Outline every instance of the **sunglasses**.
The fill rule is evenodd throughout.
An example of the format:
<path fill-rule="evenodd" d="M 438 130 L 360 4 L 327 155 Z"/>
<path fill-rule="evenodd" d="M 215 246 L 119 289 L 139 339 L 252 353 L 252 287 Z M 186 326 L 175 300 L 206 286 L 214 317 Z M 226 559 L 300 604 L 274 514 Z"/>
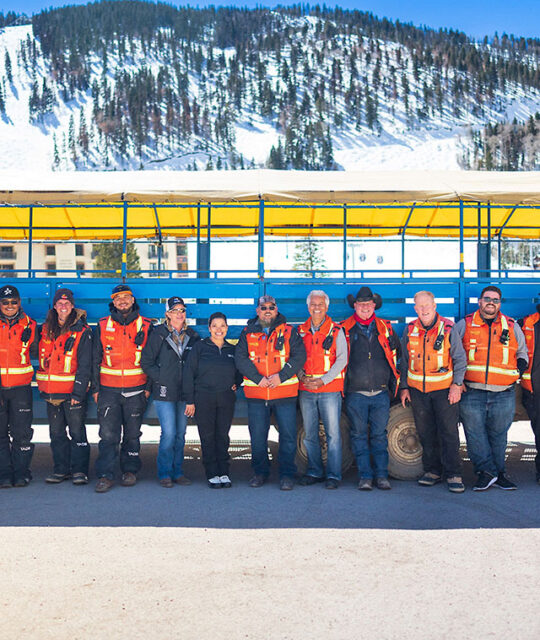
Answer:
<path fill-rule="evenodd" d="M 262 305 L 259 307 L 262 311 L 269 310 L 274 310 L 277 308 L 276 305 Z"/>
<path fill-rule="evenodd" d="M 500 304 L 502 299 L 489 297 L 484 296 L 484 297 L 480 298 L 486 303 Z"/>
<path fill-rule="evenodd" d="M 186 313 L 186 309 L 184 308 L 180 308 L 182 309 L 175 309 L 169 310 L 169 313 L 173 314 L 178 315 Z"/>
<path fill-rule="evenodd" d="M 0 305 L 5 306 L 15 306 L 19 305 L 19 300 L 15 299 L 4 299 L 0 300 Z"/>

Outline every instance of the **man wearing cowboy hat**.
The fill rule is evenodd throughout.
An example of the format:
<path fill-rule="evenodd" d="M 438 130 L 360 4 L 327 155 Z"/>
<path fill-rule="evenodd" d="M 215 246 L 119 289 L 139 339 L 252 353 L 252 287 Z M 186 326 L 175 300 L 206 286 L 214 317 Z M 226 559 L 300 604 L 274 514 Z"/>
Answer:
<path fill-rule="evenodd" d="M 349 362 L 345 382 L 345 408 L 351 424 L 351 440 L 357 464 L 359 477 L 358 490 L 372 490 L 374 480 L 377 488 L 387 490 L 391 488 L 388 478 L 387 424 L 389 416 L 390 397 L 395 395 L 399 382 L 398 360 L 401 352 L 400 341 L 389 321 L 377 318 L 374 312 L 382 306 L 382 299 L 367 286 L 362 286 L 354 298 L 351 294 L 347 299 L 355 313 L 342 323 L 349 350 Z"/>

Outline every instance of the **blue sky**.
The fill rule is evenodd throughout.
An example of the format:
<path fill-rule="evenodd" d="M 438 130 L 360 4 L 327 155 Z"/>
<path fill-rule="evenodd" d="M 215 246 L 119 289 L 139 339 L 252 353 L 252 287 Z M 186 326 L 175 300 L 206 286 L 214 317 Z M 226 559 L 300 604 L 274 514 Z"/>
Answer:
<path fill-rule="evenodd" d="M 413 0 L 345 0 L 338 2 L 326 0 L 325 4 L 329 6 L 337 5 L 344 8 L 370 11 L 379 16 L 436 28 L 442 27 L 458 29 L 474 37 L 505 33 L 529 37 L 540 37 L 540 0 Z M 31 14 L 52 6 L 64 6 L 68 4 L 87 4 L 86 0 L 0 0 L 0 12 L 6 13 L 10 10 Z M 254 7 L 258 5 L 267 6 L 298 4 L 299 0 L 282 0 L 278 2 L 259 0 L 247 0 L 238 2 L 217 0 L 207 2 L 168 0 L 169 4 L 178 5 L 204 6 L 211 4 L 218 5 Z"/>

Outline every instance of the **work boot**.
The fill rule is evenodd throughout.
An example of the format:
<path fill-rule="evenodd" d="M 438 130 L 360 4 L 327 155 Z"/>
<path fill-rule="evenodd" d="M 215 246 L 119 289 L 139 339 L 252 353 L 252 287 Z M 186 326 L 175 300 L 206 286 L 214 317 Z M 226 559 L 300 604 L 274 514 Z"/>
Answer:
<path fill-rule="evenodd" d="M 122 474 L 121 485 L 126 487 L 130 487 L 135 485 L 137 481 L 136 476 L 134 473 L 130 472 L 126 472 Z"/>
<path fill-rule="evenodd" d="M 103 477 L 99 478 L 95 488 L 95 492 L 99 493 L 103 493 L 107 492 L 112 488 L 114 484 L 113 480 L 110 479 L 106 477 Z"/>

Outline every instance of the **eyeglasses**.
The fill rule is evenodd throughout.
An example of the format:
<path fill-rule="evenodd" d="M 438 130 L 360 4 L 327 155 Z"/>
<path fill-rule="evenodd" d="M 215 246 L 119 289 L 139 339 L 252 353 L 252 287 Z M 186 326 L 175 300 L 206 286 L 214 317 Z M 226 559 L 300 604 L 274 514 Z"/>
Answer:
<path fill-rule="evenodd" d="M 277 308 L 276 305 L 271 305 L 265 306 L 267 305 L 262 305 L 259 307 L 262 311 L 269 310 L 274 310 Z"/>
<path fill-rule="evenodd" d="M 176 315 L 180 315 L 186 313 L 186 309 L 184 308 L 180 309 L 175 309 L 169 310 L 169 313 Z"/>
<path fill-rule="evenodd" d="M 502 299 L 483 296 L 481 299 L 486 303 L 500 304 Z"/>
<path fill-rule="evenodd" d="M 4 299 L 0 300 L 0 305 L 5 306 L 18 306 L 19 304 L 19 300 L 15 299 Z"/>

